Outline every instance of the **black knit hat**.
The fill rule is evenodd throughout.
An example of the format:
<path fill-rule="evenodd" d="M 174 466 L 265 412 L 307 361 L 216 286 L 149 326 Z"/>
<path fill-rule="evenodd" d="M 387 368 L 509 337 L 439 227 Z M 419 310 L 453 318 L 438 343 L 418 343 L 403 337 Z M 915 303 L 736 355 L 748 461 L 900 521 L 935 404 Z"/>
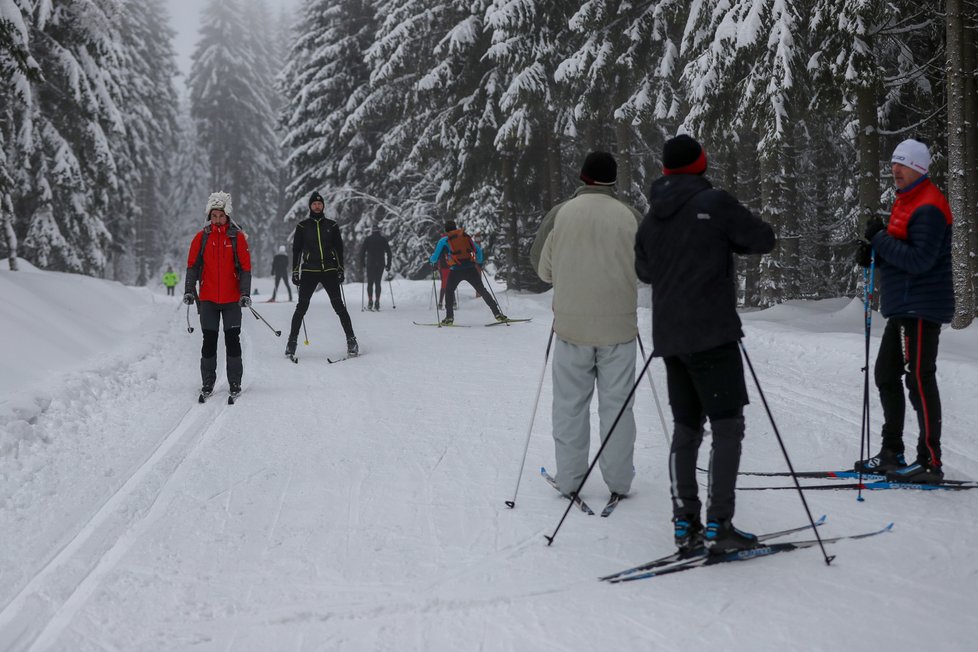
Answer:
<path fill-rule="evenodd" d="M 702 174 L 706 171 L 707 163 L 705 153 L 701 145 L 690 136 L 683 134 L 666 141 L 663 148 L 663 174 Z"/>
<path fill-rule="evenodd" d="M 444 225 L 446 232 L 455 231 L 458 227 L 454 220 L 447 220 Z"/>
<path fill-rule="evenodd" d="M 580 175 L 581 180 L 590 185 L 615 185 L 617 178 L 617 164 L 614 158 L 610 153 L 600 151 L 596 151 L 588 154 L 583 164 Z"/>
<path fill-rule="evenodd" d="M 313 191 L 310 197 L 309 202 L 311 208 L 312 203 L 317 201 L 326 204 L 321 194 L 317 191 Z"/>

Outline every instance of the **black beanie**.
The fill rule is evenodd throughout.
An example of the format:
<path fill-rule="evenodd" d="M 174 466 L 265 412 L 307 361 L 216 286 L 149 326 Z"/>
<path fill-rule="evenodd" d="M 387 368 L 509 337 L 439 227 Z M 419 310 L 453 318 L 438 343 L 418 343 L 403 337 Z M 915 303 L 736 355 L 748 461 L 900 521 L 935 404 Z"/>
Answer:
<path fill-rule="evenodd" d="M 617 178 L 617 164 L 614 158 L 611 154 L 606 152 L 596 151 L 588 154 L 583 164 L 580 175 L 581 180 L 590 185 L 615 185 Z"/>
<path fill-rule="evenodd" d="M 317 201 L 321 202 L 325 204 L 324 200 L 321 194 L 317 191 L 313 191 L 310 197 L 309 202 L 311 208 L 312 203 Z"/>
<path fill-rule="evenodd" d="M 683 134 L 670 139 L 664 144 L 662 161 L 664 174 L 701 174 L 706 171 L 707 165 L 705 153 L 701 145 L 690 136 Z"/>
<path fill-rule="evenodd" d="M 445 232 L 448 232 L 456 230 L 458 228 L 456 222 L 452 220 L 447 220 L 444 225 L 445 229 Z"/>

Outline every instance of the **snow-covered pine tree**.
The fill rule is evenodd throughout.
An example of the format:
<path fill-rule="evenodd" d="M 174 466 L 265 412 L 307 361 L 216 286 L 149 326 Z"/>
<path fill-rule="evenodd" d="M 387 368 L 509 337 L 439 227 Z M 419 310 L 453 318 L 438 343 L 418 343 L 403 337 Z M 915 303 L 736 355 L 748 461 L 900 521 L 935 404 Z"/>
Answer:
<path fill-rule="evenodd" d="M 383 224 L 387 215 L 382 200 L 372 201 L 356 195 L 368 191 L 366 170 L 373 159 L 379 136 L 389 125 L 376 117 L 356 110 L 369 96 L 369 73 L 364 57 L 374 35 L 374 8 L 368 0 L 306 0 L 295 27 L 292 45 L 282 78 L 286 102 L 281 121 L 285 134 L 283 144 L 288 152 L 287 221 L 304 218 L 308 210 L 308 197 L 314 189 L 324 194 L 330 214 L 343 224 L 347 248 L 354 252 L 357 233 L 369 232 L 371 223 Z"/>
<path fill-rule="evenodd" d="M 168 16 L 162 0 L 146 0 L 138 3 L 127 3 L 122 7 L 121 30 L 123 57 L 118 75 L 123 93 L 125 131 L 110 139 L 117 156 L 120 182 L 112 200 L 115 206 L 126 206 L 124 211 L 113 211 L 107 223 L 117 247 L 113 248 L 111 258 L 115 269 L 114 278 L 123 282 L 143 285 L 156 278 L 162 264 L 160 221 L 163 216 L 163 173 L 167 153 L 175 150 L 177 95 L 173 80 L 177 70 L 171 42 L 175 33 L 168 26 Z"/>
<path fill-rule="evenodd" d="M 278 175 L 278 142 L 274 133 L 275 118 L 269 99 L 274 95 L 274 81 L 269 77 L 267 65 L 260 61 L 265 49 L 249 18 L 244 0 L 209 0 L 204 8 L 199 40 L 194 53 L 189 80 L 191 113 L 195 120 L 197 135 L 207 152 L 208 176 L 212 190 L 222 189 L 232 193 L 236 209 L 233 217 L 247 232 L 252 226 L 275 219 L 274 190 Z M 260 251 L 262 246 L 259 238 L 250 245 Z M 199 197 L 199 205 L 207 198 Z"/>

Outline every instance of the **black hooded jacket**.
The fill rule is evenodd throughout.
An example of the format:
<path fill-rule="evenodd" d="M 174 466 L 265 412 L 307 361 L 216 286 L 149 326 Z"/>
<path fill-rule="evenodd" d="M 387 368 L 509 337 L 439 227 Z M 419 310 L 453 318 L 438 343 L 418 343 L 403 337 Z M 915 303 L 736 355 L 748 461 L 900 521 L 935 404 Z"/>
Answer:
<path fill-rule="evenodd" d="M 709 181 L 700 175 L 667 175 L 655 180 L 650 191 L 651 207 L 636 235 L 636 271 L 639 279 L 652 285 L 652 325 L 654 356 L 669 356 L 705 351 L 742 338 L 741 321 L 736 311 L 737 297 L 735 268 L 732 254 L 763 254 L 773 250 L 775 239 L 772 228 L 752 213 L 727 192 L 712 187 Z"/>
<path fill-rule="evenodd" d="M 293 273 L 301 270 L 318 272 L 336 270 L 343 267 L 343 244 L 338 225 L 335 221 L 327 218 L 321 213 L 314 213 L 310 212 L 310 216 L 296 226 L 293 242 Z"/>

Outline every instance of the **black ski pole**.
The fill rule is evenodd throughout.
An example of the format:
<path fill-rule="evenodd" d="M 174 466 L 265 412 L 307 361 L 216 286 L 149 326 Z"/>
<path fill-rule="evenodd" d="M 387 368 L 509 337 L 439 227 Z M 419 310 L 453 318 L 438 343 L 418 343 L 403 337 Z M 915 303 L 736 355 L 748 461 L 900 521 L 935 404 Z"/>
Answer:
<path fill-rule="evenodd" d="M 542 367 L 540 377 L 526 437 L 523 453 L 512 500 L 505 501 L 506 506 L 512 509 L 515 506 L 521 478 L 524 470 L 530 439 L 539 401 L 548 361 L 554 336 L 553 324 L 552 324 L 546 349 L 544 363 Z"/>
<path fill-rule="evenodd" d="M 651 361 L 650 357 L 645 363 L 639 375 L 624 402 L 615 419 L 604 438 L 593 460 L 589 466 L 577 489 L 569 497 L 568 505 L 560 521 L 552 534 L 548 536 L 544 535 L 548 542 L 548 547 L 552 544 L 561 526 L 592 471 L 611 437 L 641 382 L 642 377 L 646 372 Z"/>
<path fill-rule="evenodd" d="M 779 444 L 807 515 L 812 526 L 812 530 L 822 552 L 826 565 L 830 564 L 834 557 L 827 554 L 811 513 L 806 499 L 780 433 L 766 399 L 753 366 L 744 345 L 741 339 L 739 344 L 751 373 Z"/>
<path fill-rule="evenodd" d="M 190 304 L 187 304 L 186 316 L 187 324 L 187 332 L 189 333 L 193 333 L 194 329 L 190 322 L 189 317 Z"/>
<path fill-rule="evenodd" d="M 309 345 L 308 335 L 304 319 L 304 317 L 303 316 L 302 322 L 304 337 L 304 345 L 307 346 Z"/>
<path fill-rule="evenodd" d="M 668 428 L 651 373 L 648 373 L 647 375 L 659 416 L 663 434 L 667 445 L 667 450 L 671 450 L 671 440 Z M 644 347 L 640 333 L 639 332 L 637 339 L 644 363 L 648 359 Z"/>
<path fill-rule="evenodd" d="M 362 282 L 361 301 L 361 311 L 362 313 L 365 309 L 364 296 L 366 284 L 366 280 L 365 278 L 363 284 Z"/>
<path fill-rule="evenodd" d="M 277 337 L 281 337 L 281 331 L 273 328 L 253 307 L 249 306 L 250 310 L 257 320 L 259 319 L 274 332 Z"/>
<path fill-rule="evenodd" d="M 396 306 L 393 294 L 392 285 L 392 275 L 388 275 L 387 279 L 389 286 L 389 290 L 391 298 L 392 304 L 392 309 L 396 309 Z"/>
<path fill-rule="evenodd" d="M 875 250 L 871 250 L 870 268 L 864 268 L 864 319 L 865 341 L 865 358 L 863 370 L 864 374 L 863 412 L 861 424 L 860 460 L 868 459 L 870 453 L 870 433 L 869 372 L 870 342 L 872 315 L 872 303 L 874 284 Z M 857 493 L 857 502 L 865 502 L 862 493 L 862 465 L 859 465 L 857 480 L 859 485 Z"/>
<path fill-rule="evenodd" d="M 484 269 L 485 268 L 481 268 L 482 275 L 486 282 L 485 286 L 489 291 L 492 296 L 494 301 L 499 309 L 502 309 L 495 294 L 491 286 L 491 283 Z"/>

